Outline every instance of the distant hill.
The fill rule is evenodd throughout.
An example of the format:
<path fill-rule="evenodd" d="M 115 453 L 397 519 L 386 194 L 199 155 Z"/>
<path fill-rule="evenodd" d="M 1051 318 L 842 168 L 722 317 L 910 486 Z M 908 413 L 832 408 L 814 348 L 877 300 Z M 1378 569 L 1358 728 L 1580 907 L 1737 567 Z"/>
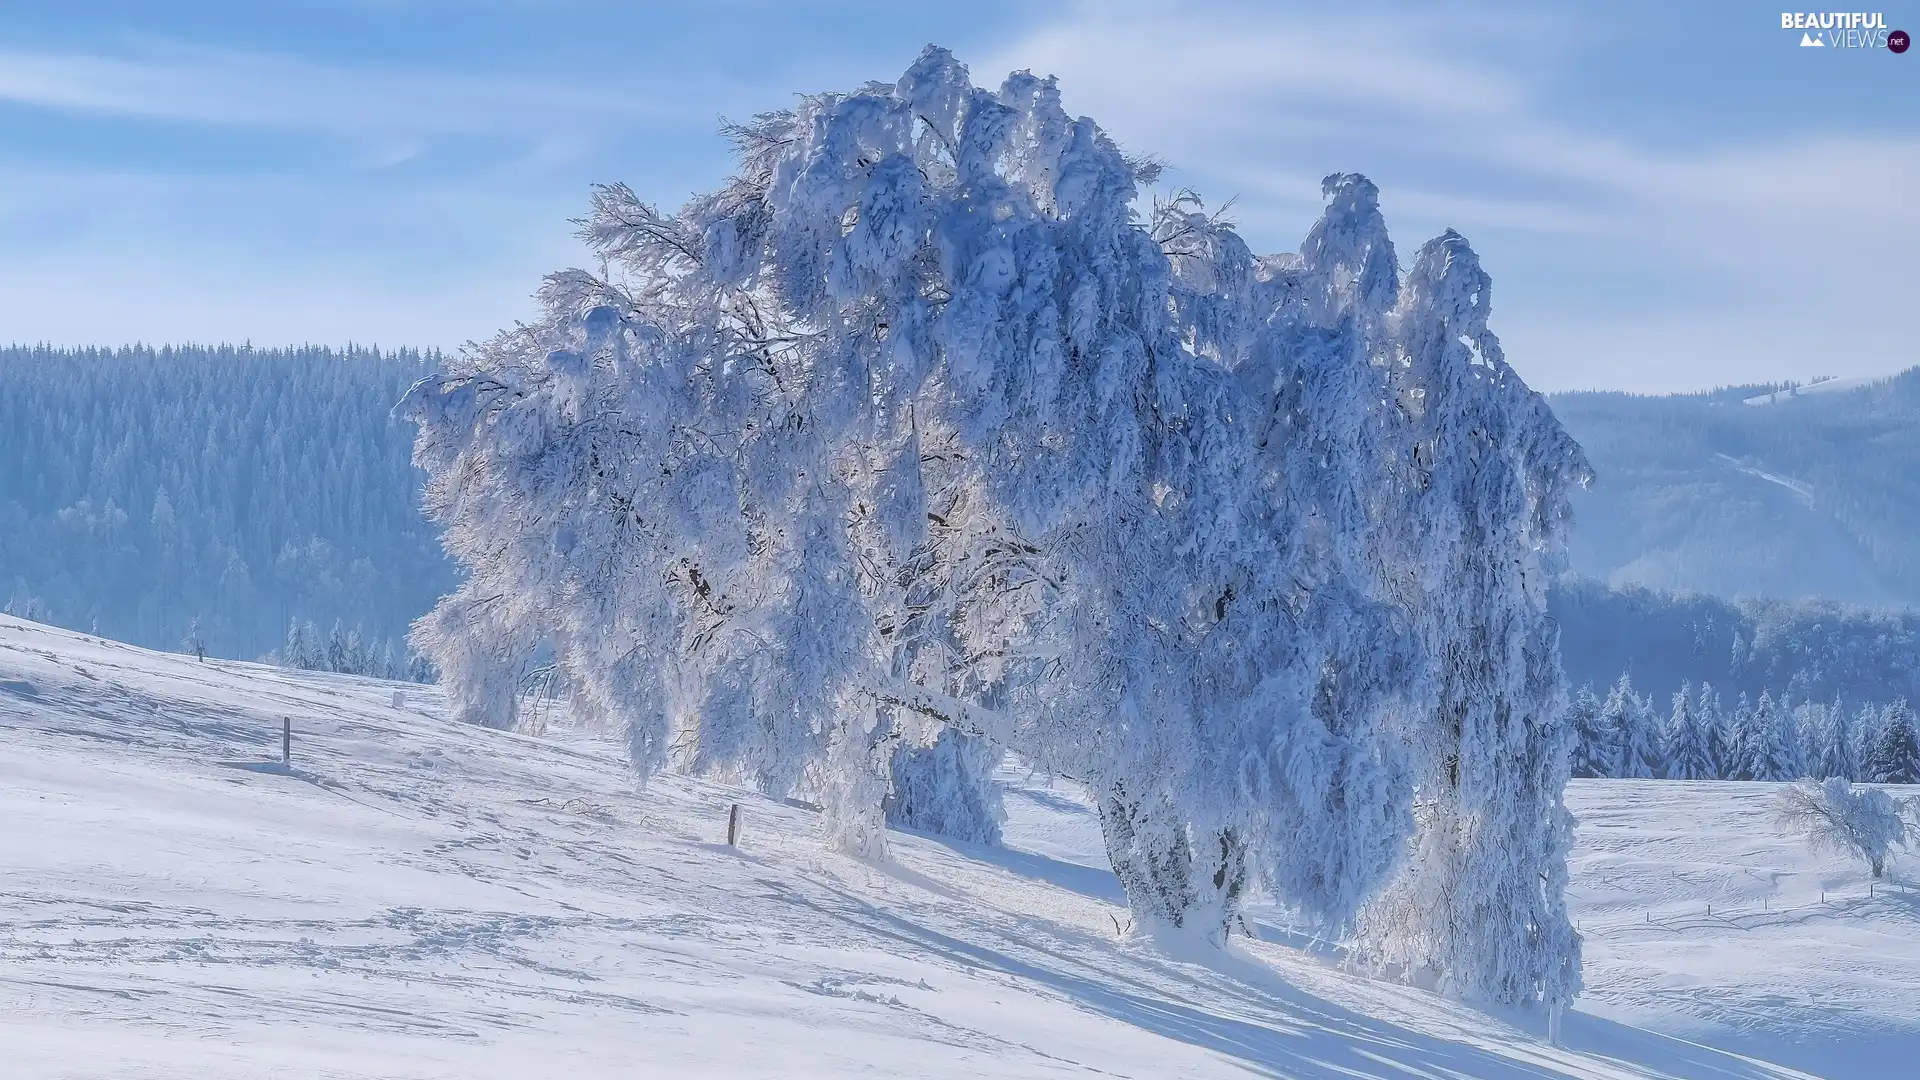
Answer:
<path fill-rule="evenodd" d="M 1660 590 L 1794 600 L 1815 598 L 1870 606 L 1920 606 L 1920 367 L 1881 381 L 1843 380 L 1797 388 L 1749 385 L 1700 394 L 1648 397 L 1619 393 L 1571 393 L 1551 396 L 1552 407 L 1588 452 L 1598 477 L 1591 490 L 1576 496 L 1571 571 L 1616 586 L 1637 585 Z"/>
<path fill-rule="evenodd" d="M 177 649 L 193 623 L 214 655 L 252 657 L 284 646 L 289 619 L 313 620 L 323 637 L 336 621 L 380 641 L 393 641 L 457 579 L 418 507 L 419 477 L 408 461 L 413 430 L 390 411 L 407 386 L 439 362 L 433 353 L 226 347 L 101 350 L 0 349 L 0 610 L 158 648 Z M 1805 387 L 1747 386 L 1694 395 L 1560 394 L 1550 400 L 1599 473 L 1594 488 L 1577 496 L 1569 578 L 1553 594 L 1570 676 L 1604 685 L 1630 666 L 1641 689 L 1665 695 L 1685 680 L 1753 691 L 1763 688 L 1863 701 L 1920 693 L 1920 369 L 1868 385 L 1838 381 Z M 1847 605 L 1915 608 L 1915 612 L 1848 611 Z"/>
<path fill-rule="evenodd" d="M 282 646 L 291 619 L 312 620 L 323 635 L 335 624 L 390 643 L 458 579 L 418 509 L 419 477 L 410 464 L 412 426 L 391 413 L 408 386 L 438 363 L 438 354 L 357 349 L 139 346 L 118 350 L 0 347 L 0 610 L 151 647 L 177 649 L 192 627 L 215 656 L 253 657 Z"/>

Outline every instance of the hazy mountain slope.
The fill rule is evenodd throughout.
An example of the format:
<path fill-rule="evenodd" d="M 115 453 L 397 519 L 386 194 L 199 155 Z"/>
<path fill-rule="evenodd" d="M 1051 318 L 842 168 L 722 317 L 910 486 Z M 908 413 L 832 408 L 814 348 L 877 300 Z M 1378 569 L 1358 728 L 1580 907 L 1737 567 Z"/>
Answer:
<path fill-rule="evenodd" d="M 1598 476 L 1592 490 L 1577 497 L 1570 565 L 1576 573 L 1610 582 L 1726 596 L 1752 595 L 1791 599 L 1818 597 L 1859 604 L 1920 604 L 1920 368 L 1888 380 L 1841 390 L 1760 397 L 1761 387 L 1740 388 L 1709 394 L 1647 398 L 1611 392 L 1553 395 L 1552 408 L 1586 449 Z"/>
<path fill-rule="evenodd" d="M 418 688 L 396 709 L 393 684 L 167 656 L 0 617 L 0 904 L 0 1037 L 9 1076 L 258 1077 L 797 1076 L 1205 1077 L 1759 1080 L 1802 1074 L 1737 1055 L 1775 1049 L 1830 1078 L 1870 1077 L 1919 1050 L 1915 922 L 1895 898 L 1842 904 L 1772 924 L 1703 922 L 1691 912 L 1697 897 L 1803 904 L 1852 877 L 1779 843 L 1730 863 L 1697 823 L 1742 820 L 1749 811 L 1703 791 L 1682 818 L 1634 784 L 1577 789 L 1583 813 L 1603 815 L 1609 840 L 1576 854 L 1575 896 L 1592 935 L 1592 1006 L 1567 1018 L 1564 1050 L 1541 1042 L 1538 1017 L 1497 1018 L 1406 986 L 1366 979 L 1283 943 L 1245 942 L 1231 955 L 1177 958 L 1119 935 L 1118 887 L 1100 862 L 1096 822 L 1076 793 L 1017 776 L 1006 850 L 958 847 L 895 833 L 893 864 L 852 861 L 821 848 L 814 814 L 721 786 L 669 777 L 638 793 L 613 741 L 569 733 L 542 740 L 450 724 Z M 737 851 L 718 843 L 729 801 L 746 804 L 746 837 Z M 270 765 L 282 716 L 296 726 L 292 769 Z M 1872 948 L 1871 978 L 1847 980 L 1853 947 Z M 1308 945 L 1269 911 L 1262 936 Z M 1721 996 L 1675 1007 L 1682 984 Z"/>

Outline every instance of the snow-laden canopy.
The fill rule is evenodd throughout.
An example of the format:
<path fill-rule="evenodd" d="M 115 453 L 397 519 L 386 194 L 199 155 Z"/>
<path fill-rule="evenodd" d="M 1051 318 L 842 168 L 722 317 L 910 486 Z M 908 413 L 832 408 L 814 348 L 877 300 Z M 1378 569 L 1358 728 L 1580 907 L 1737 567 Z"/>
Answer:
<path fill-rule="evenodd" d="M 1054 81 L 1018 72 L 989 92 L 944 50 L 930 47 L 897 82 L 811 98 L 730 129 L 740 169 L 724 186 L 667 215 L 618 185 L 598 189 L 581 231 L 603 268 L 549 277 L 539 318 L 472 350 L 409 394 L 430 506 L 469 577 L 416 630 L 469 720 L 512 725 L 521 665 L 551 655 L 585 714 L 624 729 L 642 775 L 666 766 L 736 776 L 775 794 L 818 796 L 837 843 L 879 854 L 885 816 L 977 837 L 992 834 L 991 764 L 1007 750 L 1096 794 L 1113 866 L 1142 921 L 1224 935 L 1249 889 L 1262 888 L 1329 926 L 1362 926 L 1383 959 L 1435 969 L 1465 993 L 1561 1000 L 1577 986 L 1577 951 L 1560 899 L 1569 824 L 1559 801 L 1570 743 L 1556 725 L 1563 694 L 1541 563 L 1560 543 L 1567 485 L 1585 477 L 1580 451 L 1506 363 L 1487 324 L 1491 284 L 1465 240 L 1451 231 L 1421 248 L 1404 283 L 1370 181 L 1329 176 L 1327 209 L 1298 254 L 1261 258 L 1188 192 L 1136 209 L 1154 167 L 1124 155 L 1092 121 L 1065 113 Z"/>

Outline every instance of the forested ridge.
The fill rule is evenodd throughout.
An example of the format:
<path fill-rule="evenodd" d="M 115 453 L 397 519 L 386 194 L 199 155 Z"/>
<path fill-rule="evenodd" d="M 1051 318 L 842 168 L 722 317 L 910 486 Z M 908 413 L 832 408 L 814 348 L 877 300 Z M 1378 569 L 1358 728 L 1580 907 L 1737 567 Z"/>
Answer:
<path fill-rule="evenodd" d="M 437 365 L 438 354 L 401 350 L 187 346 L 76 350 L 24 345 L 0 349 L 0 603 L 16 614 L 155 647 L 178 648 L 195 621 L 209 651 L 248 659 L 282 647 L 294 619 L 393 641 L 454 582 L 454 573 L 418 509 L 419 476 L 410 464 L 412 428 L 391 411 L 410 384 Z"/>
<path fill-rule="evenodd" d="M 1880 382 L 1836 392 L 1820 392 L 1819 383 L 1793 391 L 1766 385 L 1725 388 L 1707 393 L 1650 397 L 1618 393 L 1570 393 L 1550 397 L 1556 413 L 1587 451 L 1597 474 L 1592 489 L 1575 496 L 1576 524 L 1569 552 L 1574 571 L 1616 586 L 1637 585 L 1671 591 L 1793 600 L 1816 599 L 1877 606 L 1920 605 L 1920 409 L 1920 367 Z"/>

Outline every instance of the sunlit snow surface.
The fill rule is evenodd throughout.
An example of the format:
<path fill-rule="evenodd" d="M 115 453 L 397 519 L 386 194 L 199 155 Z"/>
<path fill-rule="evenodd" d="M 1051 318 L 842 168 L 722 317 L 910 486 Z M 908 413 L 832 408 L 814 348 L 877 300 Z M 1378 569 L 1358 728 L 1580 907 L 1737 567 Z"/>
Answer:
<path fill-rule="evenodd" d="M 1013 770 L 1007 851 L 968 850 L 895 833 L 892 866 L 863 864 L 821 849 L 812 812 L 712 784 L 665 777 L 638 794 L 615 744 L 579 734 L 537 739 L 449 725 L 431 689 L 156 654 L 0 617 L 0 1077 L 808 1077 L 1585 1077 L 1757 1078 L 1797 1074 L 1736 1055 L 1754 1055 L 1831 1078 L 1900 1076 L 1920 1055 L 1920 896 L 1895 888 L 1866 899 L 1863 875 L 1772 835 L 1766 785 L 1600 782 L 1575 785 L 1582 825 L 1573 883 L 1587 942 L 1589 995 L 1565 1026 L 1566 1051 L 1544 1045 L 1539 1017 L 1487 1015 L 1416 990 L 1342 971 L 1329 951 L 1301 952 L 1280 914 L 1256 908 L 1252 921 L 1271 942 L 1237 943 L 1235 955 L 1178 959 L 1119 934 L 1127 917 L 1101 859 L 1097 824 L 1074 789 Z M 730 802 L 745 804 L 745 834 L 737 852 L 720 843 Z M 296 726 L 292 769 L 274 768 L 283 716 Z"/>

